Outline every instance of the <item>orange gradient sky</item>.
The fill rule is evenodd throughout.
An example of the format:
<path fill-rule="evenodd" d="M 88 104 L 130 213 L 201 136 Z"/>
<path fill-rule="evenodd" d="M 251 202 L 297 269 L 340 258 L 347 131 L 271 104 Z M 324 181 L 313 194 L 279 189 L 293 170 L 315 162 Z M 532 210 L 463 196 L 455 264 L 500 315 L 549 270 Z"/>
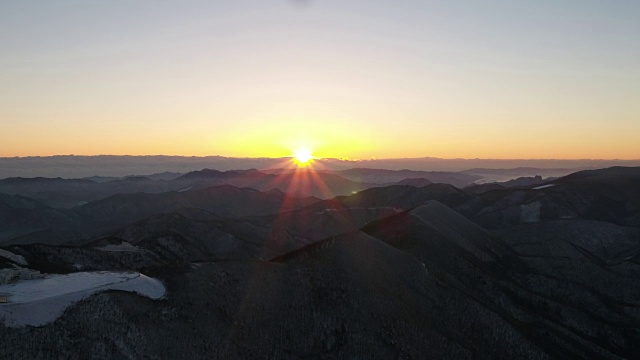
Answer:
<path fill-rule="evenodd" d="M 308 148 L 314 156 L 358 159 L 403 157 L 484 158 L 640 159 L 640 1 L 492 1 L 464 2 L 407 0 L 400 5 L 390 1 L 279 1 L 94 2 L 61 0 L 54 2 L 1 1 L 0 5 L 0 156 L 72 154 L 119 154 L 216 155 L 244 157 L 276 157 L 292 155 L 300 147 Z"/>

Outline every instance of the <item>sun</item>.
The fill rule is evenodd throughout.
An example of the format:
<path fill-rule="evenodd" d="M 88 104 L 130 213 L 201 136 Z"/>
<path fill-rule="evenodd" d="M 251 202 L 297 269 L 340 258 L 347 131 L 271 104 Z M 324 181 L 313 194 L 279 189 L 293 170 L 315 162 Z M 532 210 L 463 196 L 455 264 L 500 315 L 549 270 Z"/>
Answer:
<path fill-rule="evenodd" d="M 306 165 L 314 158 L 309 150 L 305 149 L 306 148 L 301 148 L 296 151 L 293 156 L 295 161 L 300 165 Z"/>

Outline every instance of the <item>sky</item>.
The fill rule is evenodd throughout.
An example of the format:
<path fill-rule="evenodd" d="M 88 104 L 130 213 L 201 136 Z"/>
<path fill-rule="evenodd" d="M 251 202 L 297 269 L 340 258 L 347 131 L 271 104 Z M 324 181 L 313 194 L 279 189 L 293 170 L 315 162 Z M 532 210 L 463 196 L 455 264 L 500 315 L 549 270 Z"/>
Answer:
<path fill-rule="evenodd" d="M 355 159 L 415 157 L 482 158 L 640 159 L 640 1 L 545 0 L 519 1 L 336 0 L 96 1 L 0 0 L 0 156 L 92 155 L 109 154 L 268 157 L 288 156 L 305 147 L 315 156 Z"/>

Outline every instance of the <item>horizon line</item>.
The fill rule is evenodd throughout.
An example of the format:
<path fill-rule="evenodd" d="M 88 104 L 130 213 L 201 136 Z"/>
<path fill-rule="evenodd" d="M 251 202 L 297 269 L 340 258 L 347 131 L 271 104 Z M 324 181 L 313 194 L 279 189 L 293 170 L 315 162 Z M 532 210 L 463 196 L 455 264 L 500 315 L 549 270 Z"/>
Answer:
<path fill-rule="evenodd" d="M 466 158 L 460 157 L 446 158 L 438 157 L 425 156 L 421 157 L 384 157 L 360 158 L 356 159 L 348 158 L 326 157 L 319 157 L 315 158 L 316 161 L 329 160 L 335 160 L 348 162 L 371 161 L 408 160 L 421 160 L 468 161 L 478 160 L 497 161 L 640 161 L 640 158 L 631 158 L 627 159 L 615 158 L 489 158 Z M 52 155 L 35 155 L 13 156 L 0 156 L 0 159 L 17 159 L 40 158 L 67 157 L 165 157 L 198 158 L 209 158 L 244 159 L 267 160 L 290 159 L 295 156 L 268 157 L 264 156 L 260 157 L 240 156 L 210 155 L 178 155 L 156 154 L 56 154 Z"/>

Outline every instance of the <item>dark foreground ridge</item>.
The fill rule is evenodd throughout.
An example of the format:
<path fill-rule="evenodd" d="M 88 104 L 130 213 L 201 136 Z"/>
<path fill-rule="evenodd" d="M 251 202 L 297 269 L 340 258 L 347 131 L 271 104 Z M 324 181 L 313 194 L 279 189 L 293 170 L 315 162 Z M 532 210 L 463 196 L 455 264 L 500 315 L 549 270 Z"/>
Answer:
<path fill-rule="evenodd" d="M 221 358 L 336 359 L 340 358 L 459 359 L 635 359 L 640 358 L 640 168 L 616 167 L 580 172 L 554 179 L 521 179 L 517 182 L 460 188 L 415 177 L 394 185 L 372 187 L 329 199 L 293 196 L 278 189 L 261 190 L 205 182 L 225 178 L 272 179 L 260 172 L 222 173 L 209 170 L 165 181 L 204 181 L 208 186 L 181 191 L 117 194 L 69 208 L 52 207 L 22 194 L 0 195 L 0 268 L 26 267 L 46 273 L 67 273 L 81 270 L 138 271 L 163 281 L 168 294 L 158 301 L 121 291 L 106 291 L 77 302 L 52 323 L 39 327 L 10 327 L 0 322 L 0 358 L 115 358 L 130 359 Z M 357 170 L 343 176 L 388 176 L 397 174 Z M 340 184 L 352 184 L 341 177 Z"/>

